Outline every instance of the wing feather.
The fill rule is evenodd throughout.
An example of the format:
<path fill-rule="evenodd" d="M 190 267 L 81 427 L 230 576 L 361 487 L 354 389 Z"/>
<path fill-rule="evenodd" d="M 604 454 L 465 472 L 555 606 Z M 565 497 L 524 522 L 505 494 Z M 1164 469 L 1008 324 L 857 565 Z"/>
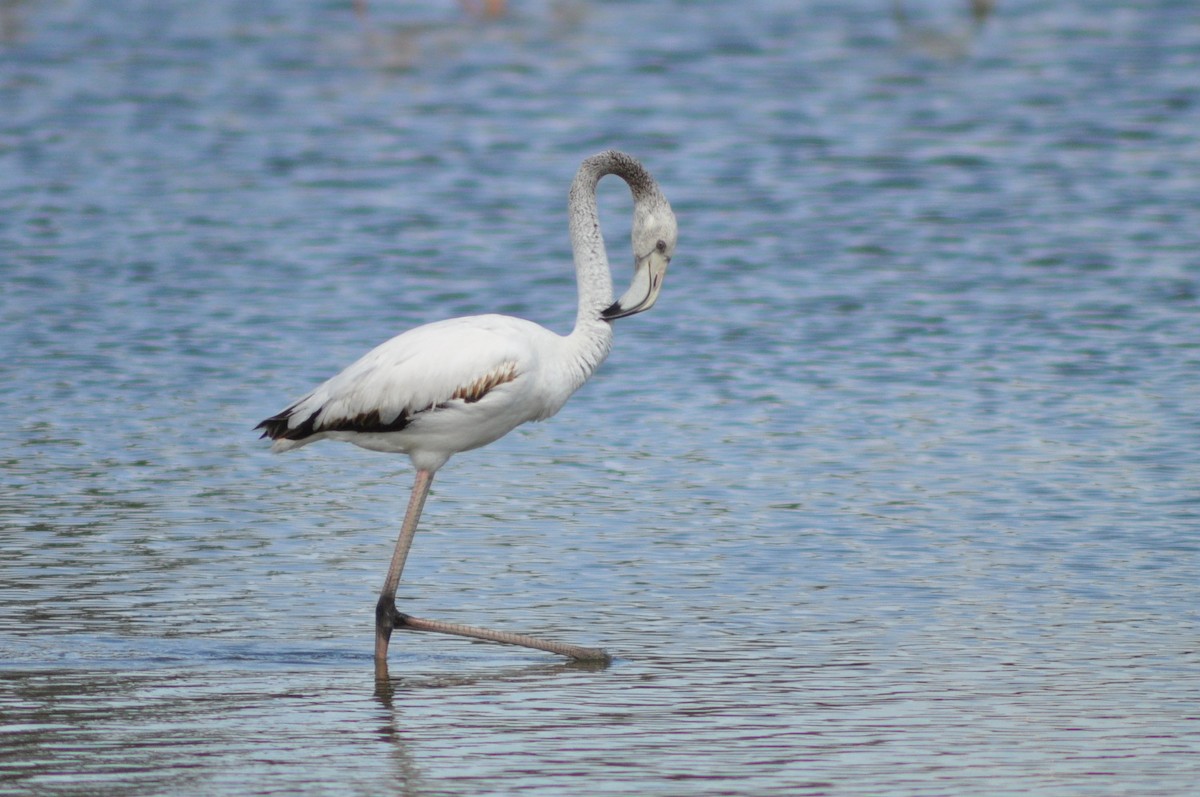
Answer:
<path fill-rule="evenodd" d="M 554 334 L 531 322 L 504 316 L 476 316 L 433 323 L 412 329 L 383 343 L 282 412 L 258 424 L 267 438 L 299 441 L 320 433 L 333 431 L 386 432 L 403 430 L 419 413 L 445 406 L 457 400 L 473 404 L 498 387 L 516 380 L 537 362 L 537 338 Z"/>

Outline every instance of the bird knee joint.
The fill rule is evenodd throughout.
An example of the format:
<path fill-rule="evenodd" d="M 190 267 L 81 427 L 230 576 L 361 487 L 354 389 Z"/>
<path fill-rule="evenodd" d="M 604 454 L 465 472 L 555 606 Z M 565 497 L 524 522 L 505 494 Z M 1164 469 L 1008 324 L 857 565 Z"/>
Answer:
<path fill-rule="evenodd" d="M 408 615 L 399 611 L 396 607 L 394 598 L 389 598 L 381 596 L 376 607 L 376 624 L 378 632 L 390 635 L 391 629 L 405 626 Z"/>

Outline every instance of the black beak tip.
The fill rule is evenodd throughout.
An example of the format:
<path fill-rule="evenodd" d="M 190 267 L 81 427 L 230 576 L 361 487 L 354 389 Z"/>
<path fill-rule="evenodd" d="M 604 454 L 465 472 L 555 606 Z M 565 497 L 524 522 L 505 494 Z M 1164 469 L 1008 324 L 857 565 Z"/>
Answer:
<path fill-rule="evenodd" d="M 610 321 L 622 317 L 622 309 L 620 306 L 619 302 L 615 302 L 600 313 L 600 318 L 603 320 Z"/>

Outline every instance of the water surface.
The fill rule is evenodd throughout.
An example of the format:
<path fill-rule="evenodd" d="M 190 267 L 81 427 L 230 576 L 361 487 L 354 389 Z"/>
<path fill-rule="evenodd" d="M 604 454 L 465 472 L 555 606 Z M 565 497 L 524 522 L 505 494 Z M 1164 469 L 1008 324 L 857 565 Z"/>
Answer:
<path fill-rule="evenodd" d="M 903 30 L 884 3 L 516 2 L 503 20 L 481 21 L 449 2 L 421 6 L 233 2 L 149 9 L 135 2 L 27 2 L 0 13 L 0 794 L 856 794 L 1182 795 L 1200 778 L 1200 563 L 1200 343 L 1200 19 L 1190 2 L 1005 4 L 971 37 L 965 14 L 913 1 Z M 397 636 L 387 685 L 371 679 L 372 610 L 412 477 L 405 461 L 328 443 L 274 458 L 249 428 L 393 333 L 449 315 L 500 310 L 567 331 L 575 312 L 564 194 L 579 159 L 608 146 L 636 153 L 660 179 L 681 220 L 681 240 L 661 302 L 618 326 L 614 355 L 559 416 L 450 462 L 437 479 L 399 594 L 413 613 L 603 646 L 617 657 L 606 669 L 571 666 L 546 655 L 424 635 Z M 628 196 L 606 181 L 601 204 L 619 284 L 628 277 Z"/>

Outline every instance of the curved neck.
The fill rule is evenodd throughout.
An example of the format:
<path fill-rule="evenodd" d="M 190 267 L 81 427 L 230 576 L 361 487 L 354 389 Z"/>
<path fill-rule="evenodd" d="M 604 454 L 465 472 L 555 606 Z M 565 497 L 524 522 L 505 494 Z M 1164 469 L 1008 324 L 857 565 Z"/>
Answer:
<path fill-rule="evenodd" d="M 610 328 L 609 323 L 600 319 L 600 313 L 613 303 L 613 293 L 611 272 L 601 231 L 596 193 L 600 178 L 611 174 L 621 177 L 630 187 L 637 213 L 642 203 L 658 194 L 658 189 L 649 173 L 636 161 L 623 153 L 610 150 L 591 157 L 583 161 L 571 185 L 568 204 L 570 235 L 577 275 L 579 302 L 575 333 L 592 328 Z"/>
<path fill-rule="evenodd" d="M 598 183 L 604 176 L 612 174 L 621 177 L 629 186 L 633 197 L 635 226 L 639 213 L 647 213 L 646 206 L 665 201 L 651 176 L 636 160 L 620 152 L 609 150 L 583 160 L 570 188 L 568 206 L 570 235 L 577 277 L 578 295 L 578 310 L 575 328 L 567 339 L 573 350 L 579 385 L 606 359 L 611 347 L 613 334 L 610 322 L 602 319 L 601 313 L 613 303 L 612 277 L 600 225 L 596 193 Z"/>

